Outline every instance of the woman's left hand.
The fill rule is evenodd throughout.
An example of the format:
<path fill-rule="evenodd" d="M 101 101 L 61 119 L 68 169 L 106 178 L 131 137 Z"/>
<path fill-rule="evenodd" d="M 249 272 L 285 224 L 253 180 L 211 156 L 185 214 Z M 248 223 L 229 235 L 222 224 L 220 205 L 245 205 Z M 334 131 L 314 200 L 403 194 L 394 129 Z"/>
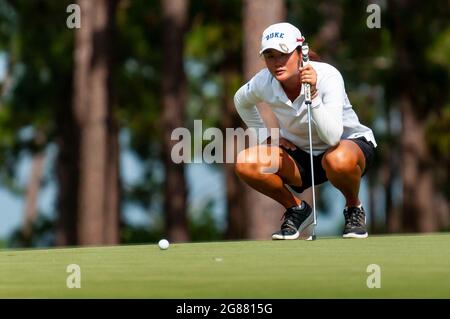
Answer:
<path fill-rule="evenodd" d="M 308 83 L 310 84 L 311 92 L 311 97 L 314 98 L 317 96 L 317 90 L 316 86 L 317 82 L 317 74 L 313 67 L 309 64 L 299 68 L 300 72 L 300 78 L 302 83 Z"/>

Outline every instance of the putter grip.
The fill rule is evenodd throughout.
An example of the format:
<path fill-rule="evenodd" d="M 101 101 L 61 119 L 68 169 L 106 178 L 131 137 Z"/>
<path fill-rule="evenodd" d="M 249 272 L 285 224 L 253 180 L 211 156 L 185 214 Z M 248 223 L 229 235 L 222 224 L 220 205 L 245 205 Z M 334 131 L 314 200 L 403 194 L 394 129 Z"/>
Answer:
<path fill-rule="evenodd" d="M 304 43 L 302 46 L 302 56 L 303 66 L 309 64 L 309 47 L 307 43 Z M 305 103 L 310 104 L 312 103 L 311 96 L 310 84 L 306 83 L 304 83 Z"/>

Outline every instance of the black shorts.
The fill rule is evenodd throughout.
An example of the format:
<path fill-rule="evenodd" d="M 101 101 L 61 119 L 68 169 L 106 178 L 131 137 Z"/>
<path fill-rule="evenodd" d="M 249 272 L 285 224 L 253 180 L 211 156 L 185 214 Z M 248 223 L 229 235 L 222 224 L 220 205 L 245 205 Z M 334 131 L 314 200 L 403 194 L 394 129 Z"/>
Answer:
<path fill-rule="evenodd" d="M 283 147 L 283 149 L 295 160 L 301 176 L 302 186 L 296 186 L 288 185 L 296 192 L 300 193 L 312 186 L 311 177 L 310 154 L 297 147 L 295 150 L 290 150 Z M 371 142 L 367 141 L 365 137 L 359 137 L 357 138 L 347 139 L 355 142 L 359 146 L 363 153 L 365 158 L 365 169 L 362 175 L 363 176 L 372 165 L 373 163 L 375 148 Z M 319 155 L 313 156 L 314 174 L 314 180 L 316 186 L 327 181 L 326 173 L 322 166 L 321 162 L 325 152 L 324 152 Z"/>

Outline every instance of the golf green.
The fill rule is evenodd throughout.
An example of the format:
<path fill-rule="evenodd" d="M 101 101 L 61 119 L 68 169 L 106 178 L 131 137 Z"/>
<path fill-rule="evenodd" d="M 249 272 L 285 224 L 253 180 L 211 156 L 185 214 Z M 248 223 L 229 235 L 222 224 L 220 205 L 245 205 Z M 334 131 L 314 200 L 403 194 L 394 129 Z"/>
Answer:
<path fill-rule="evenodd" d="M 148 245 L 16 250 L 0 250 L 0 298 L 7 298 L 450 298 L 450 234 L 428 234 L 424 235 L 405 235 L 373 236 L 363 240 L 332 238 L 320 238 L 312 242 L 299 240 L 291 241 L 231 241 L 200 243 L 171 244 L 168 250 L 160 250 L 156 243 Z M 67 288 L 76 284 L 80 283 L 80 288 Z M 80 269 L 67 267 L 74 264 Z"/>

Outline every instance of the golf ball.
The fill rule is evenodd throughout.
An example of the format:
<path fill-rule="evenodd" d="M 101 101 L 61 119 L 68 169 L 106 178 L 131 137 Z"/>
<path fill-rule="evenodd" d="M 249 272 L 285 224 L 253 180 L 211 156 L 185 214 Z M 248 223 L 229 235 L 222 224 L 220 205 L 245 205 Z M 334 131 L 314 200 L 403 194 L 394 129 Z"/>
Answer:
<path fill-rule="evenodd" d="M 160 249 L 165 250 L 169 248 L 169 244 L 168 240 L 164 239 L 161 239 L 158 244 L 160 248 Z"/>

